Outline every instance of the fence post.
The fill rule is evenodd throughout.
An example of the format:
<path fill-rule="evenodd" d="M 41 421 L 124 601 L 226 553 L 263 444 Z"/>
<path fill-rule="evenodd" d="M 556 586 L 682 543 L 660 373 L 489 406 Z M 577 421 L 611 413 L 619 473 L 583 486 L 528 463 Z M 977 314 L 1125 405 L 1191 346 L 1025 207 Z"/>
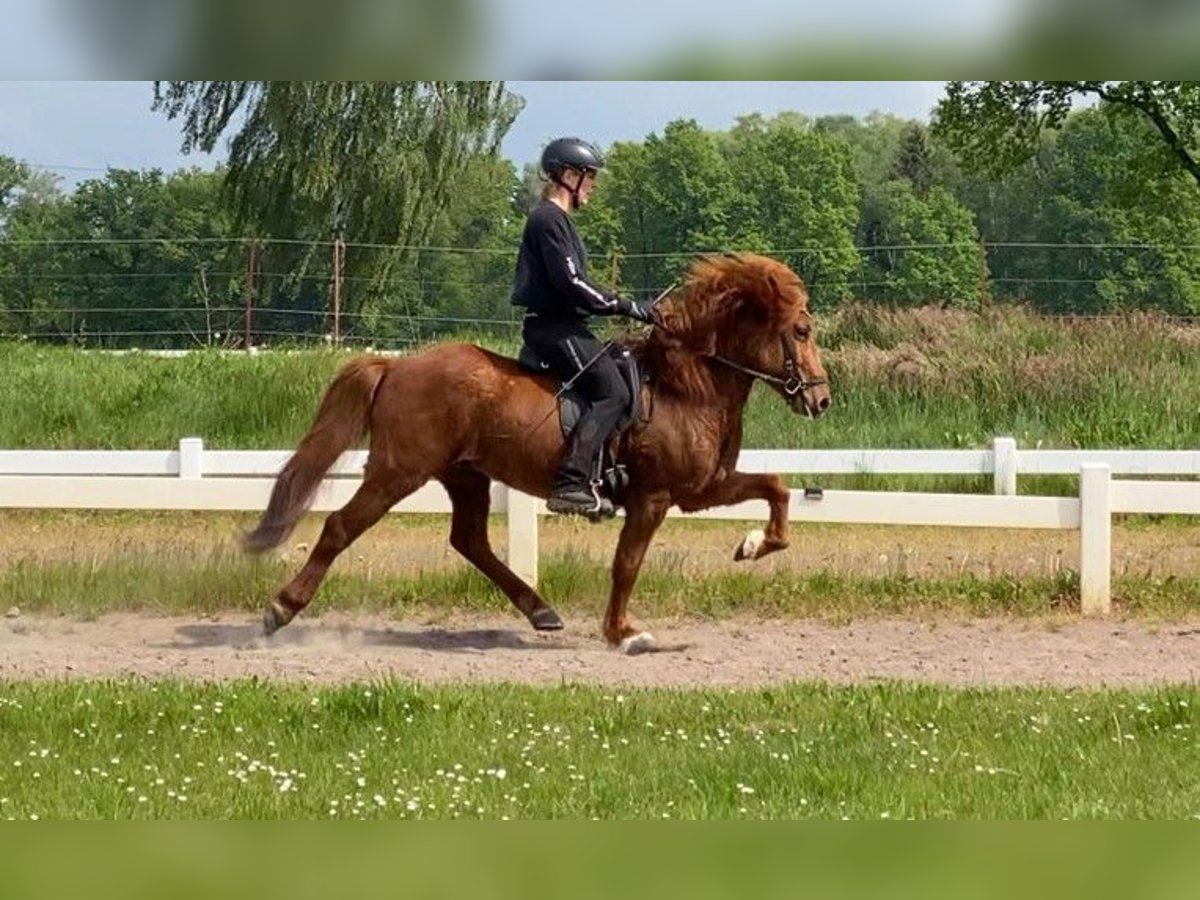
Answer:
<path fill-rule="evenodd" d="M 994 495 L 1016 496 L 1017 468 L 1016 443 L 1014 438 L 1006 436 L 994 438 L 993 444 L 994 464 Z"/>
<path fill-rule="evenodd" d="M 185 479 L 198 479 L 202 477 L 202 466 L 203 440 L 197 437 L 181 438 L 179 444 L 179 477 Z"/>
<path fill-rule="evenodd" d="M 539 555 L 538 512 L 539 499 L 509 487 L 507 492 L 508 566 L 517 576 L 536 589 L 538 583 Z"/>
<path fill-rule="evenodd" d="M 1080 474 L 1080 582 L 1081 610 L 1084 615 L 1103 615 L 1111 612 L 1111 467 L 1104 463 L 1083 463 Z"/>
<path fill-rule="evenodd" d="M 253 239 L 249 246 L 246 265 L 246 276 L 243 288 L 244 310 L 243 335 L 243 348 L 248 352 L 253 349 L 252 340 L 252 310 L 256 292 L 256 278 L 259 267 L 259 247 L 257 239 Z"/>
<path fill-rule="evenodd" d="M 332 341 L 333 346 L 337 347 L 341 345 L 341 289 L 343 276 L 342 271 L 344 255 L 344 240 L 339 236 L 334 239 L 333 248 L 332 304 L 333 308 Z"/>

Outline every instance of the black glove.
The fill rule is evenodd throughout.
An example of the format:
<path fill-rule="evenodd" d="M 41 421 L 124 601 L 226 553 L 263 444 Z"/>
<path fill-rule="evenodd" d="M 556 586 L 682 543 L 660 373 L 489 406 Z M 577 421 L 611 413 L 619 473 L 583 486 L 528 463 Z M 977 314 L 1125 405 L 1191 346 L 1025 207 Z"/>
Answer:
<path fill-rule="evenodd" d="M 627 317 L 652 325 L 656 323 L 656 316 L 652 304 L 639 300 L 627 298 L 620 298 L 620 312 Z"/>

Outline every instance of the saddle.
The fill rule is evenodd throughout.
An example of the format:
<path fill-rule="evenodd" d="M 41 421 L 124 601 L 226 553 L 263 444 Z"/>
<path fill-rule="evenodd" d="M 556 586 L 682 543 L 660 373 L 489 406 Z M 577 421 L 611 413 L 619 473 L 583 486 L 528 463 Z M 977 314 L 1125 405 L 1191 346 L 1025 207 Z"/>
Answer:
<path fill-rule="evenodd" d="M 626 468 L 616 456 L 614 440 L 642 419 L 642 391 L 643 377 L 636 359 L 629 349 L 615 346 L 609 350 L 628 388 L 631 399 L 612 432 L 602 444 L 600 454 L 594 465 L 593 481 L 599 484 L 600 491 L 616 505 L 620 504 L 629 481 Z M 569 438 L 590 403 L 574 389 L 568 389 L 559 394 L 558 405 L 560 424 L 564 438 Z M 550 366 L 542 360 L 533 348 L 524 343 L 517 358 L 518 364 L 528 372 L 545 376 L 553 375 Z"/>

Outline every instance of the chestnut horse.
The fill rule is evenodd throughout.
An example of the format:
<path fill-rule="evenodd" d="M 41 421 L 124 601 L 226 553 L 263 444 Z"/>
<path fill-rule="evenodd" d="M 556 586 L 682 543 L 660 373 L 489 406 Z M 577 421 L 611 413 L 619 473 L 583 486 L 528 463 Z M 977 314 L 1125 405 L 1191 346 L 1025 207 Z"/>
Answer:
<path fill-rule="evenodd" d="M 501 589 L 537 630 L 557 630 L 564 624 L 555 611 L 492 552 L 487 533 L 491 479 L 538 497 L 546 497 L 565 443 L 554 411 L 556 382 L 521 369 L 515 361 L 468 344 L 444 344 L 407 358 L 357 358 L 342 369 L 325 395 L 312 427 L 277 477 L 266 511 L 245 540 L 246 549 L 257 553 L 283 543 L 308 505 L 316 488 L 340 454 L 369 433 L 369 452 L 362 485 L 344 507 L 330 515 L 304 567 L 268 606 L 263 621 L 268 634 L 286 624 L 308 605 L 334 559 L 399 501 L 433 478 L 442 482 L 453 505 L 450 544 Z M 816 418 L 830 405 L 829 387 L 814 336 L 807 295 L 801 279 L 781 261 L 750 254 L 704 257 L 693 263 L 682 285 L 658 303 L 658 325 L 630 344 L 649 378 L 642 419 L 620 439 L 620 457 L 630 476 L 624 499 L 625 518 L 613 563 L 611 593 L 602 631 L 608 643 L 630 653 L 654 649 L 653 639 L 629 616 L 628 602 L 648 545 L 672 504 L 688 512 L 758 498 L 770 504 L 767 530 L 751 532 L 735 551 L 737 559 L 755 559 L 788 547 L 789 490 L 779 474 L 745 474 L 734 470 L 742 439 L 743 411 L 755 379 L 769 383 L 795 411 Z"/>

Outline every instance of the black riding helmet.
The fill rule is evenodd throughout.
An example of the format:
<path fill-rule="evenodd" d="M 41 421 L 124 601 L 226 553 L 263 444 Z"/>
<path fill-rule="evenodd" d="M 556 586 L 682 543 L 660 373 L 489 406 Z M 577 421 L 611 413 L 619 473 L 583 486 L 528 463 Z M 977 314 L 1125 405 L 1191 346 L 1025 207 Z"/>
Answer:
<path fill-rule="evenodd" d="M 574 208 L 579 206 L 578 188 L 573 189 L 562 180 L 563 171 L 569 168 L 584 172 L 588 171 L 597 172 L 604 167 L 604 158 L 592 143 L 574 137 L 563 137 L 551 141 L 543 151 L 541 159 L 541 168 L 549 179 L 570 191 Z"/>

